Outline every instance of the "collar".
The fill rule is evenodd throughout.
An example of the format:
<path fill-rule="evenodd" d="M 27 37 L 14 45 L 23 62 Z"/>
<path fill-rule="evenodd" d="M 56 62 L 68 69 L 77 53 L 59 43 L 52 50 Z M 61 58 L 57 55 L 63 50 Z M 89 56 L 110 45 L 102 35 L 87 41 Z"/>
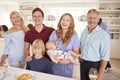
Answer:
<path fill-rule="evenodd" d="M 95 32 L 97 32 L 99 30 L 100 26 L 98 25 L 93 29 L 92 33 Z M 89 34 L 88 28 L 89 27 L 86 27 L 86 30 Z"/>
<path fill-rule="evenodd" d="M 47 28 L 48 27 L 43 24 L 43 28 L 42 28 L 41 32 L 46 30 Z M 36 32 L 35 25 L 34 28 L 31 30 L 34 32 Z"/>

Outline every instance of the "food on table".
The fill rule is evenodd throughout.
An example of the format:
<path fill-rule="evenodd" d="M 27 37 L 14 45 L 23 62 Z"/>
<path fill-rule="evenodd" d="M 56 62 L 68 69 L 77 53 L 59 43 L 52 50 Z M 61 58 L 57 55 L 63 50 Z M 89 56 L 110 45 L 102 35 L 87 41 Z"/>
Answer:
<path fill-rule="evenodd" d="M 24 73 L 22 74 L 16 78 L 18 79 L 16 80 L 28 80 L 32 78 L 34 76 L 32 74 L 28 73 Z"/>

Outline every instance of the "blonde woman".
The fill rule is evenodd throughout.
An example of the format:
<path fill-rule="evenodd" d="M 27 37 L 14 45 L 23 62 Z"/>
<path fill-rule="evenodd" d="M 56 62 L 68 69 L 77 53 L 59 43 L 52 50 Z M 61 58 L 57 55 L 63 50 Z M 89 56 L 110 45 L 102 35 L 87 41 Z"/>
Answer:
<path fill-rule="evenodd" d="M 57 27 L 59 28 L 55 31 L 53 31 L 49 38 L 49 41 L 53 41 L 57 47 L 58 48 L 63 51 L 70 52 L 68 51 L 72 51 L 76 53 L 77 55 L 79 52 L 79 46 L 80 46 L 79 42 L 80 42 L 77 34 L 74 29 L 74 21 L 72 15 L 68 13 L 66 13 L 62 15 L 60 19 Z M 61 59 L 58 63 L 53 62 L 52 66 L 53 74 L 66 77 L 70 77 L 70 78 L 72 77 L 73 69 L 73 65 L 69 60 L 65 59 Z"/>
<path fill-rule="evenodd" d="M 27 63 L 27 67 L 25 67 L 29 70 L 37 71 L 40 72 L 47 73 L 51 74 L 52 72 L 51 61 L 43 55 L 45 55 L 45 47 L 44 43 L 41 39 L 38 39 L 34 40 L 34 41 L 32 45 L 32 54 L 33 52 L 32 60 L 28 62 Z"/>
<path fill-rule="evenodd" d="M 21 68 L 23 64 L 22 64 L 25 59 L 24 52 L 24 36 L 26 31 L 28 31 L 28 29 L 29 28 L 25 27 L 23 19 L 20 14 L 16 11 L 12 11 L 10 14 L 10 19 L 13 26 L 7 31 L 7 35 L 5 37 L 5 46 L 1 62 L 0 61 L 1 65 L 5 62 L 6 58 L 7 58 L 10 65 L 14 67 L 19 67 Z"/>

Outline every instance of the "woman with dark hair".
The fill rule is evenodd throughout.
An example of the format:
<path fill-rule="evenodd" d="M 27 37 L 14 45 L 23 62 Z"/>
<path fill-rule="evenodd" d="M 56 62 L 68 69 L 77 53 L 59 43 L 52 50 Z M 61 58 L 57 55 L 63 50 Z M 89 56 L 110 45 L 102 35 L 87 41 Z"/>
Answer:
<path fill-rule="evenodd" d="M 8 27 L 6 25 L 2 25 L 0 26 L 1 32 L 2 37 L 5 37 L 7 30 L 8 32 Z"/>
<path fill-rule="evenodd" d="M 5 25 L 1 25 L 1 30 L 2 30 L 6 32 L 8 31 L 8 27 Z"/>
<path fill-rule="evenodd" d="M 99 26 L 108 33 L 111 34 L 109 32 L 109 28 L 102 20 L 102 19 L 101 17 L 98 23 Z"/>

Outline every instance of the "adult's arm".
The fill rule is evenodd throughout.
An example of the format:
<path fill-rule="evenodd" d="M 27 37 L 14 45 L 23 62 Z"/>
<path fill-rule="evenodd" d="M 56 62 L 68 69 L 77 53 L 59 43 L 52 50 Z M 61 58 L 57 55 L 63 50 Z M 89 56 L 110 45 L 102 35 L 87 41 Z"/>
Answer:
<path fill-rule="evenodd" d="M 69 64 L 70 62 L 70 61 L 66 59 L 62 59 L 57 63 L 62 64 Z M 73 51 L 77 54 L 79 54 L 79 48 L 73 48 L 73 50 L 71 51 Z"/>
<path fill-rule="evenodd" d="M 102 80 L 103 74 L 104 74 L 104 70 L 107 64 L 107 60 L 108 62 L 110 58 L 110 49 L 111 45 L 110 42 L 110 38 L 108 34 L 106 33 L 108 35 L 104 35 L 104 36 L 101 40 L 101 56 L 100 67 L 98 73 L 97 80 Z"/>
<path fill-rule="evenodd" d="M 97 80 L 102 80 L 102 79 L 106 65 L 107 65 L 107 61 L 103 60 L 101 60 L 100 63 L 100 67 L 98 73 Z"/>
<path fill-rule="evenodd" d="M 26 61 L 28 61 L 28 62 L 32 60 L 30 54 L 30 43 L 26 42 L 24 42 L 24 54 L 25 52 Z"/>

